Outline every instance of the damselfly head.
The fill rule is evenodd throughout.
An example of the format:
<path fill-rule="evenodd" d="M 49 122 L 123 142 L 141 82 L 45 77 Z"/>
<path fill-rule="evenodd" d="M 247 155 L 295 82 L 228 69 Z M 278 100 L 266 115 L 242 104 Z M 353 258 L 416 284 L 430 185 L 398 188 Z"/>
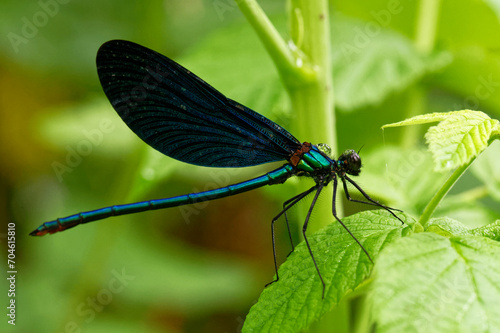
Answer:
<path fill-rule="evenodd" d="M 355 150 L 349 149 L 351 150 L 347 150 L 339 157 L 338 162 L 339 166 L 348 174 L 355 176 L 359 175 L 361 167 L 362 167 L 361 159 L 357 152 Z"/>

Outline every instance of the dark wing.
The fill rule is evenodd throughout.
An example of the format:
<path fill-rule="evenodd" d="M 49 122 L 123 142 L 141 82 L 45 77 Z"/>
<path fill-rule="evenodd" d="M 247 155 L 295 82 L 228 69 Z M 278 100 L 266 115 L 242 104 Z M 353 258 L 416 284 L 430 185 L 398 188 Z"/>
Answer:
<path fill-rule="evenodd" d="M 119 115 L 135 134 L 152 147 L 168 156 L 190 164 L 215 167 L 243 167 L 288 159 L 293 152 L 301 146 L 300 142 L 287 131 L 272 121 L 250 109 L 226 97 L 192 73 L 175 62 L 156 52 L 134 43 L 120 40 L 113 40 L 101 45 L 96 58 L 99 79 L 106 95 Z"/>

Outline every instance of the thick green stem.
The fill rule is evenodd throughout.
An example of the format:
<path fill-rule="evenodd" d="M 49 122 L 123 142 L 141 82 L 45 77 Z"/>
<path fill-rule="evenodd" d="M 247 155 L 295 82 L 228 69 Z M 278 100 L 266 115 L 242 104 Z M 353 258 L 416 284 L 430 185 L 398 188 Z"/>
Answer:
<path fill-rule="evenodd" d="M 330 25 L 327 1 L 290 0 L 289 5 L 290 30 L 293 44 L 302 55 L 302 62 L 315 70 L 315 79 L 301 84 L 292 83 L 288 84 L 296 119 L 296 123 L 300 126 L 296 129 L 298 136 L 314 143 L 325 143 L 330 144 L 335 154 L 337 149 L 335 130 L 334 105 L 332 70 L 330 51 Z"/>
<path fill-rule="evenodd" d="M 338 156 L 337 151 L 334 105 L 334 99 L 330 41 L 330 20 L 327 0 L 288 0 L 290 34 L 292 42 L 301 58 L 298 64 L 306 68 L 312 68 L 315 74 L 314 78 L 300 83 L 284 80 L 290 95 L 295 117 L 294 122 L 295 126 L 294 131 L 299 139 L 314 143 L 326 143 L 330 145 L 335 156 Z M 348 316 L 349 305 L 344 300 L 343 305 L 324 316 L 309 329 L 310 332 L 329 332 L 333 330 L 340 333 L 349 331 Z M 314 223 L 310 223 L 309 232 L 319 229 L 333 221 L 332 215 L 331 198 L 333 194 L 333 187 L 329 186 L 323 192 L 322 196 L 328 199 L 314 208 Z M 342 215 L 343 209 L 338 204 L 337 213 Z M 300 186 L 307 187 L 306 183 Z"/>
<path fill-rule="evenodd" d="M 293 132 L 299 140 L 315 143 L 327 143 L 332 147 L 333 153 L 337 156 L 337 147 L 335 126 L 332 73 L 330 51 L 330 28 L 329 23 L 328 0 L 311 1 L 307 0 L 290 0 L 288 4 L 289 11 L 291 43 L 285 42 L 255 0 L 236 0 L 238 6 L 257 33 L 276 65 L 291 99 L 295 118 Z M 320 216 L 317 223 L 311 224 L 311 230 L 316 230 L 332 221 L 330 205 L 318 205 L 315 209 L 315 216 Z M 330 186 L 323 191 L 332 196 L 332 190 Z M 336 210 L 341 214 L 341 206 Z"/>
<path fill-rule="evenodd" d="M 415 30 L 415 39 L 414 44 L 416 49 L 423 55 L 428 55 L 433 52 L 435 44 L 438 21 L 441 0 L 420 0 L 419 4 Z M 417 85 L 410 90 L 408 101 L 408 106 L 406 109 L 406 118 L 410 118 L 419 114 L 425 113 L 427 102 L 427 98 L 426 91 L 419 85 Z M 407 148 L 413 145 L 419 136 L 420 129 L 411 125 L 405 129 L 402 142 L 402 146 Z"/>
<path fill-rule="evenodd" d="M 296 121 L 299 125 L 294 133 L 300 138 L 315 143 L 323 142 L 330 144 L 335 152 L 337 148 L 335 130 L 332 72 L 330 53 L 330 33 L 328 9 L 328 1 L 289 0 L 290 33 L 293 40 L 289 43 L 284 41 L 255 0 L 236 0 L 239 7 L 257 33 L 276 65 L 291 96 Z"/>
<path fill-rule="evenodd" d="M 372 319 L 371 314 L 371 307 L 366 295 L 357 300 L 357 311 L 356 312 L 357 316 L 354 323 L 353 327 L 352 332 L 357 333 L 367 333 L 372 331 L 373 327 Z"/>
<path fill-rule="evenodd" d="M 337 148 L 335 124 L 334 101 L 330 43 L 330 26 L 328 6 L 328 0 L 291 0 L 288 2 L 290 33 L 293 44 L 301 58 L 300 63 L 307 68 L 313 68 L 315 75 L 313 80 L 304 81 L 300 83 L 284 81 L 290 93 L 295 119 L 295 125 L 294 132 L 299 139 L 313 143 L 326 143 L 330 145 L 334 154 L 337 155 Z M 309 230 L 317 230 L 332 221 L 330 199 L 327 204 L 321 204 L 315 207 L 315 216 L 318 216 L 312 224 Z M 325 188 L 323 197 L 332 197 L 332 186 Z M 337 210 L 341 215 L 342 211 L 339 206 Z"/>
<path fill-rule="evenodd" d="M 470 162 L 466 164 L 461 166 L 454 171 L 443 185 L 427 205 L 424 211 L 419 220 L 420 224 L 425 227 L 431 217 L 440 203 L 444 198 L 449 191 L 458 180 L 461 176 L 468 168 L 475 159 L 475 156 Z"/>
<path fill-rule="evenodd" d="M 411 118 L 420 114 L 424 114 L 426 109 L 427 99 L 426 90 L 421 85 L 415 85 L 408 93 L 408 99 L 406 103 L 406 118 Z M 417 141 L 422 137 L 421 132 L 421 128 L 417 126 L 407 126 L 404 131 L 401 144 L 404 149 L 409 149 L 414 146 Z"/>
<path fill-rule="evenodd" d="M 300 140 L 310 142 L 314 144 L 325 143 L 330 145 L 335 156 L 338 156 L 335 123 L 333 83 L 330 49 L 330 27 L 328 5 L 328 0 L 288 0 L 289 31 L 292 41 L 287 43 L 280 36 L 257 3 L 253 0 L 236 0 L 237 4 L 257 33 L 273 59 L 291 99 L 294 117 L 292 133 Z M 317 204 L 314 209 L 315 222 L 309 224 L 308 232 L 316 230 L 333 221 L 331 201 L 326 199 L 326 204 Z M 322 320 L 314 325 L 314 332 L 329 331 L 338 324 L 335 320 L 335 316 L 324 316 Z M 333 193 L 331 185 L 324 190 L 323 197 L 331 198 Z M 336 211 L 342 216 L 342 207 L 338 206 Z M 304 189 L 311 185 L 303 183 L 299 186 Z M 340 330 L 347 331 L 348 324 Z M 347 319 L 344 312 L 342 318 Z"/>
<path fill-rule="evenodd" d="M 314 70 L 310 67 L 305 66 L 301 66 L 302 62 L 293 49 L 292 50 L 286 42 L 275 28 L 269 19 L 255 0 L 235 0 L 241 11 L 252 26 L 267 50 L 285 83 L 297 81 L 307 81 L 315 76 Z"/>
<path fill-rule="evenodd" d="M 441 2 L 441 0 L 420 0 L 419 5 L 416 30 L 415 43 L 417 50 L 423 54 L 428 54 L 432 52 L 435 44 L 438 19 Z"/>

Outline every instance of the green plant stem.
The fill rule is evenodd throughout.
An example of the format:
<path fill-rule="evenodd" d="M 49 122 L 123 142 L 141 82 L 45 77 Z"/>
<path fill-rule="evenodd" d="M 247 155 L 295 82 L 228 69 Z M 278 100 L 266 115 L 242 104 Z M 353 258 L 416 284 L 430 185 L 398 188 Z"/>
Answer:
<path fill-rule="evenodd" d="M 301 141 L 305 139 L 315 144 L 320 143 L 326 143 L 330 145 L 335 156 L 337 151 L 334 111 L 333 86 L 330 52 L 330 30 L 328 6 L 328 1 L 289 0 L 290 33 L 293 42 L 286 43 L 282 38 L 255 0 L 236 0 L 238 6 L 257 33 L 276 65 L 291 99 L 294 113 L 296 126 L 293 131 Z M 317 223 L 311 224 L 311 230 L 317 230 L 332 221 L 331 214 L 331 208 L 326 205 L 318 205 L 315 209 L 315 216 L 321 216 Z M 325 195 L 333 195 L 330 187 L 324 190 Z M 341 214 L 341 207 L 336 210 Z"/>
<path fill-rule="evenodd" d="M 330 43 L 330 27 L 328 7 L 328 2 L 324 0 L 319 1 L 299 0 L 290 0 L 289 9 L 290 27 L 293 43 L 302 56 L 302 62 L 314 68 L 315 74 L 314 80 L 305 82 L 301 84 L 293 83 L 288 84 L 288 88 L 291 94 L 295 114 L 297 118 L 297 122 L 300 126 L 297 130 L 299 136 L 303 136 L 312 142 L 317 143 L 323 142 L 331 145 L 335 154 L 337 149 L 335 130 L 333 85 Z"/>
<path fill-rule="evenodd" d="M 418 13 L 415 30 L 415 39 L 414 44 L 416 49 L 423 55 L 428 55 L 434 50 L 441 0 L 419 0 Z M 423 113 L 427 103 L 427 96 L 423 87 L 418 84 L 409 91 L 408 106 L 406 109 L 406 119 Z M 406 148 L 411 147 L 419 136 L 419 128 L 412 126 L 405 129 L 402 141 L 402 146 Z"/>
<path fill-rule="evenodd" d="M 330 26 L 328 6 L 328 1 L 324 0 L 311 1 L 307 0 L 290 0 L 288 6 L 290 33 L 294 47 L 301 56 L 301 63 L 307 64 L 306 68 L 314 68 L 315 73 L 314 80 L 300 82 L 285 82 L 290 95 L 294 112 L 296 126 L 294 132 L 300 140 L 306 140 L 315 144 L 320 143 L 326 143 L 331 146 L 333 154 L 337 156 L 337 148 L 334 109 L 334 98 L 332 72 L 330 52 Z M 310 226 L 310 231 L 318 230 L 332 221 L 331 204 L 320 204 L 315 209 L 315 215 L 319 217 Z M 323 197 L 331 197 L 333 194 L 331 185 L 324 190 Z M 342 210 L 337 209 L 338 213 L 342 215 Z"/>
<path fill-rule="evenodd" d="M 303 137 L 314 143 L 324 142 L 330 144 L 335 154 L 337 148 L 334 124 L 334 114 L 332 70 L 330 60 L 330 33 L 328 9 L 328 1 L 290 0 L 289 7 L 290 19 L 290 27 L 293 43 L 286 43 L 282 38 L 255 0 L 235 0 L 239 7 L 260 38 L 276 65 L 291 97 L 295 114 L 300 125 L 297 129 L 299 137 Z"/>
<path fill-rule="evenodd" d="M 353 326 L 352 332 L 357 333 L 366 333 L 371 332 L 372 326 L 371 311 L 371 307 L 367 298 L 366 294 L 358 299 L 357 304 L 357 311 L 356 312 L 357 316 L 355 322 Z"/>
<path fill-rule="evenodd" d="M 406 110 L 406 117 L 407 119 L 415 116 L 421 114 L 425 113 L 426 104 L 427 98 L 425 89 L 421 86 L 417 84 L 408 93 L 408 98 Z M 404 131 L 401 144 L 404 149 L 409 149 L 415 146 L 415 142 L 417 142 L 421 136 L 421 129 L 417 126 L 407 126 Z"/>
<path fill-rule="evenodd" d="M 328 143 L 331 147 L 333 152 L 337 157 L 337 148 L 334 109 L 334 100 L 330 44 L 330 27 L 328 5 L 328 0 L 288 0 L 289 31 L 292 41 L 288 43 L 284 41 L 256 2 L 252 0 L 236 0 L 239 7 L 250 23 L 254 28 L 274 61 L 291 99 L 293 110 L 295 127 L 293 131 L 297 136 L 299 140 L 306 140 L 314 144 L 321 143 Z M 318 204 L 314 209 L 314 223 L 309 224 L 308 233 L 319 229 L 332 221 L 331 204 Z M 326 332 L 338 326 L 334 315 L 325 316 L 311 328 L 315 332 Z M 334 194 L 331 185 L 324 190 L 323 196 L 330 197 Z M 349 325 L 342 325 L 341 332 L 347 332 Z M 336 211 L 342 216 L 342 207 L 338 206 Z M 300 189 L 305 189 L 306 184 L 299 184 Z M 342 313 L 343 320 L 347 320 L 346 316 Z"/>
<path fill-rule="evenodd" d="M 441 0 L 420 0 L 419 4 L 415 40 L 415 45 L 418 51 L 425 55 L 429 54 L 433 51 L 435 43 L 438 20 Z"/>
<path fill-rule="evenodd" d="M 443 185 L 427 205 L 424 211 L 419 220 L 420 224 L 425 227 L 431 217 L 440 203 L 449 191 L 458 180 L 461 176 L 468 168 L 475 159 L 475 156 L 470 162 L 461 166 L 454 171 Z"/>
<path fill-rule="evenodd" d="M 297 64 L 305 69 L 313 68 L 315 75 L 301 82 L 294 82 L 292 77 L 284 80 L 290 95 L 295 118 L 294 124 L 298 125 L 293 129 L 299 140 L 306 140 L 315 144 L 320 143 L 326 143 L 330 145 L 334 155 L 338 157 L 337 150 L 334 104 L 334 98 L 330 43 L 330 20 L 327 0 L 288 0 L 289 31 L 293 42 L 288 44 L 296 48 L 299 60 Z M 340 306 L 325 315 L 308 330 L 311 332 L 349 332 L 349 302 L 343 301 Z M 325 226 L 333 221 L 332 215 L 331 198 L 333 194 L 333 186 L 329 186 L 323 190 L 322 196 L 328 199 L 314 208 L 315 220 L 309 226 L 308 231 L 313 232 Z M 342 215 L 343 210 L 341 205 L 337 205 L 337 213 Z M 303 189 L 310 185 L 300 184 Z"/>
<path fill-rule="evenodd" d="M 270 55 L 284 81 L 308 81 L 308 77 L 314 77 L 314 71 L 309 67 L 302 67 L 297 65 L 300 61 L 281 36 L 259 5 L 255 0 L 235 0 L 242 13 L 244 14 L 247 20 L 252 26 Z M 292 80 L 286 78 L 293 77 Z"/>

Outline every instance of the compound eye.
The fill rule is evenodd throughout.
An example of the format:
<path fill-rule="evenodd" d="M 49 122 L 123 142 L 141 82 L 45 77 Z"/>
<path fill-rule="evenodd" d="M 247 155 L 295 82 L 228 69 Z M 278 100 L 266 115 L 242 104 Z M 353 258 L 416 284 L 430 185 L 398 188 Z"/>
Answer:
<path fill-rule="evenodd" d="M 359 175 L 361 167 L 362 166 L 361 159 L 358 153 L 354 150 L 346 150 L 339 158 L 339 160 L 343 166 L 343 170 L 347 173 L 355 176 Z"/>
<path fill-rule="evenodd" d="M 353 153 L 352 151 L 348 158 L 348 162 L 351 170 L 355 171 L 359 171 L 361 168 L 361 159 L 359 155 L 354 151 Z"/>

